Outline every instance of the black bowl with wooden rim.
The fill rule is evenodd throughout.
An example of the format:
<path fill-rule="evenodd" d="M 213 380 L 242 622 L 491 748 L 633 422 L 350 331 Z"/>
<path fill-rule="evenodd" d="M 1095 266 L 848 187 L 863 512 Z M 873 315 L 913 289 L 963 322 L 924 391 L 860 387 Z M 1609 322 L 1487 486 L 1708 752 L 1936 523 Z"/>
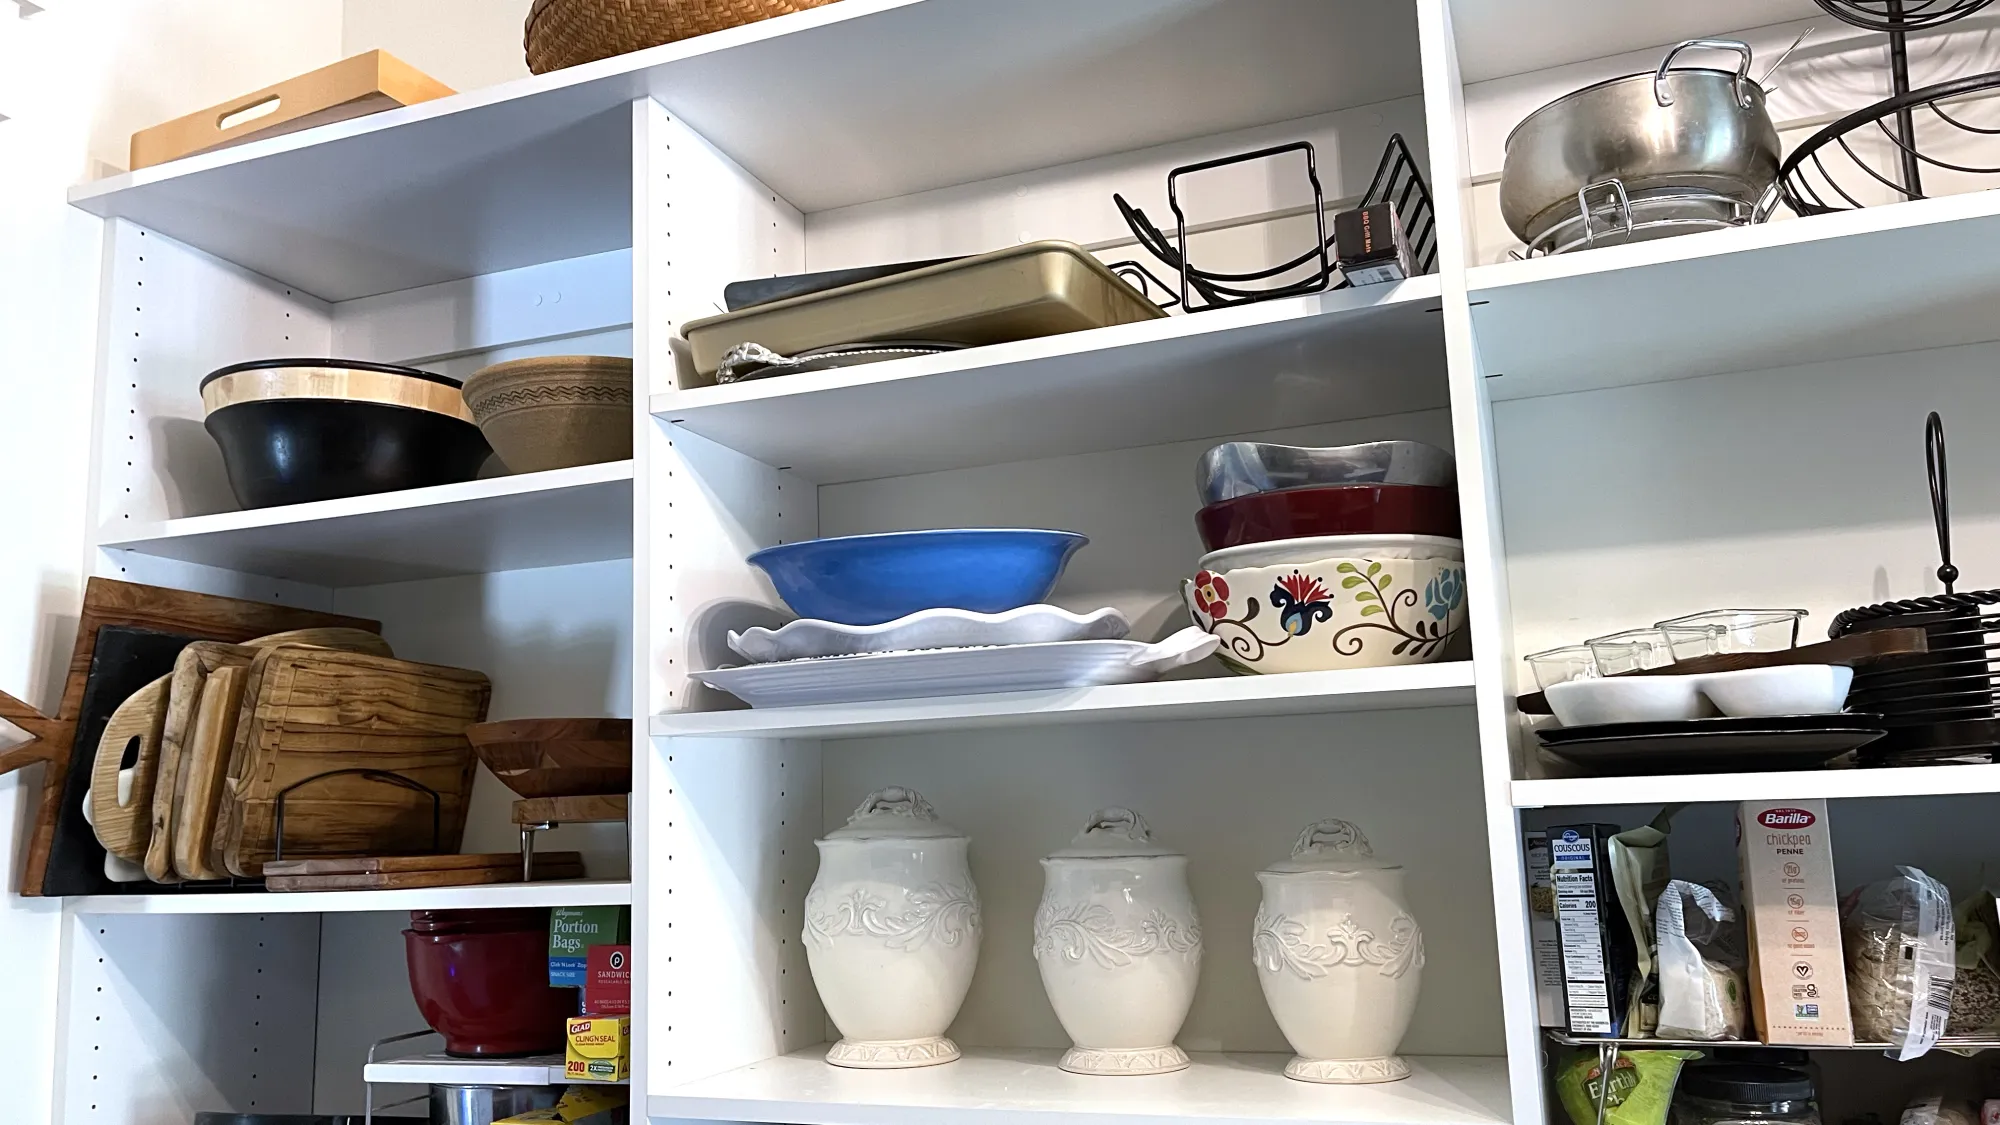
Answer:
<path fill-rule="evenodd" d="M 220 448 L 231 488 L 243 508 L 256 508 L 341 498 L 474 480 L 491 451 L 464 402 L 458 382 L 444 376 L 411 368 L 355 361 L 295 358 L 262 360 L 227 366 L 206 376 L 200 385 L 206 428 Z"/>

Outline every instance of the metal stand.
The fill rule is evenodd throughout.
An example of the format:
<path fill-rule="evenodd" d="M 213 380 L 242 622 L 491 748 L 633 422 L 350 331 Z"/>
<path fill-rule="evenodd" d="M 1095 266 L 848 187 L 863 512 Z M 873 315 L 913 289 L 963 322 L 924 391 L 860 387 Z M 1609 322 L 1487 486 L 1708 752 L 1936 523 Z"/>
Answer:
<path fill-rule="evenodd" d="M 378 1049 L 390 1044 L 441 1033 L 428 1029 L 400 1034 L 376 1041 L 369 1046 L 364 1066 L 375 1063 Z M 365 1080 L 366 1072 L 364 1068 L 364 1125 L 373 1125 L 373 1083 Z M 384 1110 L 429 1099 L 427 1093 L 385 1105 Z"/>
<path fill-rule="evenodd" d="M 2000 174 L 2000 165 L 1982 166 L 1950 163 L 1925 154 L 1917 136 L 1917 110 L 1928 109 L 1936 122 L 1962 132 L 1980 135 L 2000 135 L 2000 128 L 1978 127 L 1955 117 L 1939 103 L 2000 89 L 2000 72 L 1977 74 L 1916 89 L 1911 88 L 1907 44 L 1909 33 L 1943 26 L 1981 10 L 1993 0 L 1816 0 L 1820 7 L 1848 24 L 1885 34 L 1888 38 L 1892 96 L 1831 123 L 1801 144 L 1781 165 L 1779 183 L 1785 204 L 1802 216 L 1864 207 L 1826 166 L 1822 155 L 1831 147 L 1840 149 L 1856 169 L 1905 200 L 1926 198 L 1922 181 L 1923 165 L 1972 174 Z M 1872 168 L 1855 152 L 1849 137 L 1873 127 L 1897 147 L 1897 176 L 1893 180 Z"/>

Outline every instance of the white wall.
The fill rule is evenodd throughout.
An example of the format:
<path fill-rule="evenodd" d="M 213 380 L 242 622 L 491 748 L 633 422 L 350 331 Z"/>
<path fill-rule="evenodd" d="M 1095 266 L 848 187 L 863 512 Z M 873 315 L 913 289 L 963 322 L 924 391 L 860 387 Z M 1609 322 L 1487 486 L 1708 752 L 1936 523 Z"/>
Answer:
<path fill-rule="evenodd" d="M 452 88 L 462 92 L 527 76 L 522 35 L 531 0 L 345 0 L 341 45 L 343 57 L 374 49 L 386 50 Z"/>
<path fill-rule="evenodd" d="M 48 711 L 58 703 L 87 561 L 86 506 L 101 246 L 100 224 L 64 202 L 68 185 L 123 168 L 130 132 L 337 59 L 340 46 L 340 3 L 327 0 L 37 0 L 41 13 L 19 17 L 14 4 L 0 3 L 0 145 L 0 505 L 7 513 L 0 574 L 0 688 Z M 39 769 L 0 778 L 0 867 L 8 893 L 0 896 L 0 951 L 13 971 L 0 975 L 0 1089 L 7 1089 L 10 1117 L 25 1122 L 51 1121 L 60 904 L 13 896 L 33 800 L 41 788 Z"/>

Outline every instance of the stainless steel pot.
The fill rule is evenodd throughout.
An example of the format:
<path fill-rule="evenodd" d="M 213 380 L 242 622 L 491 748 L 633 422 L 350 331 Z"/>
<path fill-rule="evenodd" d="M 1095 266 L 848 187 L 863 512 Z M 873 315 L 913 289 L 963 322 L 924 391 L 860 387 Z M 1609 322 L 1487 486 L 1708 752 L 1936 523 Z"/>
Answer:
<path fill-rule="evenodd" d="M 1532 248 L 1547 250 L 1551 230 L 1611 203 L 1615 194 L 1601 189 L 1615 181 L 1631 202 L 1665 196 L 1685 200 L 1739 202 L 1748 212 L 1776 181 L 1781 154 L 1778 134 L 1765 106 L 1765 90 L 1748 76 L 1752 52 L 1744 42 L 1706 39 L 1682 42 L 1670 50 L 1656 70 L 1604 81 L 1567 94 L 1527 116 L 1508 137 L 1501 181 L 1501 208 L 1509 228 Z M 1691 48 L 1727 49 L 1740 57 L 1735 71 L 1672 66 L 1677 56 Z M 1612 222 L 1631 240 L 1631 208 Z M 1578 199 L 1588 188 L 1596 191 L 1587 206 Z M 1664 228 L 1653 233 L 1682 233 Z"/>
<path fill-rule="evenodd" d="M 552 1107 L 560 1100 L 563 1090 L 555 1086 L 493 1086 L 432 1084 L 430 1088 L 430 1125 L 490 1125 L 494 1122 L 527 1111 Z"/>

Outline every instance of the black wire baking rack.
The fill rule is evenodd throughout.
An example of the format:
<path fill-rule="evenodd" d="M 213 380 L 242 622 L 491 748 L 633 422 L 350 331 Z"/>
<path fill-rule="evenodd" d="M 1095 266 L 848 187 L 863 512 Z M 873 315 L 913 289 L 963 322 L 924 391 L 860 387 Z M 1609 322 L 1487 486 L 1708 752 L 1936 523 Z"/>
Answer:
<path fill-rule="evenodd" d="M 1177 286 L 1162 280 L 1137 259 L 1113 263 L 1110 267 L 1151 297 L 1154 287 L 1162 291 L 1161 307 L 1196 312 L 1349 287 L 1335 264 L 1315 150 L 1309 142 L 1298 141 L 1176 167 L 1167 176 L 1168 201 L 1176 221 L 1172 240 L 1119 193 L 1113 199 L 1140 246 L 1179 277 Z M 1271 159 L 1301 152 L 1312 193 L 1317 236 L 1315 246 L 1283 263 L 1255 271 L 1230 273 L 1203 269 L 1190 261 L 1187 249 L 1187 219 L 1179 199 L 1178 180 L 1185 175 L 1248 162 Z M 1433 272 L 1437 261 L 1435 211 L 1430 190 L 1401 133 L 1390 137 L 1369 187 L 1356 207 L 1394 203 L 1417 274 Z"/>
<path fill-rule="evenodd" d="M 1885 188 L 1893 201 L 1927 198 L 1923 180 L 1927 169 L 1970 175 L 2000 175 L 2000 165 L 1947 160 L 1925 149 L 1920 133 L 1936 138 L 2000 136 L 2000 128 L 1978 125 L 1964 118 L 1966 100 L 2000 90 L 2000 70 L 1971 75 L 1912 89 L 1906 40 L 1911 33 L 1942 27 L 1988 7 L 1993 0 L 1815 0 L 1821 8 L 1847 23 L 1888 36 L 1892 96 L 1836 120 L 1803 142 L 1781 164 L 1779 182 L 1783 202 L 1801 216 L 1866 207 L 1859 195 Z M 1894 169 L 1879 171 L 1856 145 L 1874 143 L 1878 135 L 1889 143 Z M 1829 169 L 1826 158 L 1837 149 L 1845 158 Z"/>

